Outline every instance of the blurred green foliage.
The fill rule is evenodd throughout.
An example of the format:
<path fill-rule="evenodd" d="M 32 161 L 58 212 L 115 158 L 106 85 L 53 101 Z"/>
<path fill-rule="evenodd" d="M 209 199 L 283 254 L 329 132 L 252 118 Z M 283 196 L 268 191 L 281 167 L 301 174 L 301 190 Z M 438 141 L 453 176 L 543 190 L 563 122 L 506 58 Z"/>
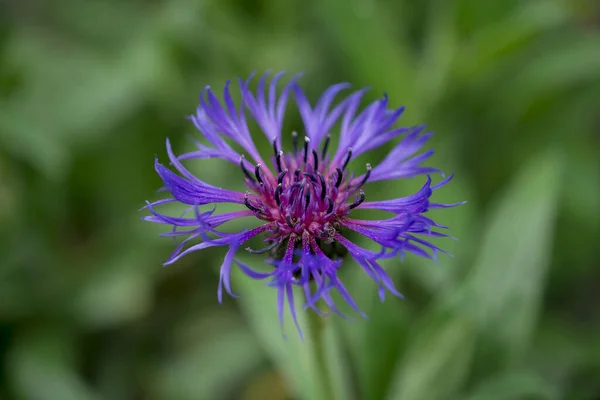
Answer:
<path fill-rule="evenodd" d="M 293 1 L 255 0 L 58 0 L 53 2 L 4 0 L 0 7 L 0 399 L 64 400 L 118 399 L 362 399 L 421 400 L 600 399 L 600 133 L 600 7 L 596 2 L 563 0 L 462 0 L 434 1 L 347 0 Z M 181 151 L 195 131 L 185 116 L 193 112 L 202 86 L 220 87 L 226 79 L 266 70 L 304 71 L 303 84 L 313 100 L 329 84 L 349 80 L 355 87 L 372 86 L 371 98 L 387 91 L 393 105 L 407 104 L 406 124 L 426 122 L 436 133 L 434 165 L 457 175 L 453 183 L 436 193 L 436 202 L 469 201 L 465 206 L 433 213 L 437 221 L 450 226 L 459 241 L 441 240 L 440 245 L 454 254 L 435 263 L 411 257 L 386 263 L 407 300 L 390 299 L 380 305 L 372 282 L 349 261 L 342 277 L 370 319 L 351 322 L 334 317 L 301 344 L 287 325 L 289 340 L 284 342 L 275 316 L 274 291 L 234 273 L 235 288 L 243 297 L 216 303 L 217 270 L 223 253 L 218 249 L 192 255 L 166 270 L 161 268 L 174 243 L 158 236 L 161 228 L 139 221 L 143 200 L 155 198 L 160 183 L 152 167 L 155 153 L 164 160 L 164 140 L 168 135 Z M 198 160 L 194 168 L 204 179 L 224 185 L 239 185 L 240 173 L 234 167 Z M 380 197 L 405 195 L 423 183 L 419 178 L 402 184 L 378 186 L 373 193 Z M 319 359 L 316 337 L 323 336 L 324 357 Z M 296 116 L 289 121 L 290 129 L 298 128 Z"/>

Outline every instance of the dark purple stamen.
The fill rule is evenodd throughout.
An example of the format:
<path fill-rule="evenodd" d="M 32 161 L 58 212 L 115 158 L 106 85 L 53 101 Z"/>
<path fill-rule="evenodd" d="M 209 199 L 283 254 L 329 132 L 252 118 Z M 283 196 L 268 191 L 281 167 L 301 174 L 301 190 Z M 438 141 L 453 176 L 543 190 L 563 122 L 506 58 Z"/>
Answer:
<path fill-rule="evenodd" d="M 278 206 L 281 206 L 281 203 L 280 196 L 282 192 L 282 185 L 283 184 L 279 183 L 275 191 L 275 196 L 274 194 L 275 200 Z"/>
<path fill-rule="evenodd" d="M 372 168 L 370 164 L 368 162 L 366 165 L 367 171 L 361 182 L 353 189 L 356 190 L 361 187 L 366 183 L 370 176 Z"/>
<path fill-rule="evenodd" d="M 279 185 L 281 185 L 286 174 L 287 174 L 288 170 L 289 169 L 284 169 L 286 170 L 281 171 L 278 176 L 277 180 Z"/>
<path fill-rule="evenodd" d="M 324 159 L 328 149 L 329 143 L 332 135 L 328 134 L 326 136 L 322 150 L 322 158 Z"/>
<path fill-rule="evenodd" d="M 252 205 L 249 201 L 248 196 L 248 192 L 247 192 L 244 198 L 244 203 L 247 208 L 256 213 L 263 213 L 263 210 L 260 209 Z"/>
<path fill-rule="evenodd" d="M 305 177 L 306 176 L 312 181 L 316 183 L 318 182 L 318 181 L 315 175 L 311 173 L 304 173 Z"/>
<path fill-rule="evenodd" d="M 256 182 L 254 178 L 249 172 L 246 168 L 244 164 L 245 158 L 246 157 L 242 154 L 240 158 L 240 166 L 243 172 L 247 179 L 254 183 Z"/>
<path fill-rule="evenodd" d="M 278 172 L 282 172 L 282 160 L 281 162 L 283 155 L 283 151 L 279 151 L 276 156 L 276 160 L 277 168 Z"/>
<path fill-rule="evenodd" d="M 258 184 L 263 185 L 263 181 L 260 175 L 260 169 L 261 165 L 260 163 L 256 165 L 255 170 L 255 174 L 256 180 L 260 183 Z"/>
<path fill-rule="evenodd" d="M 350 205 L 348 209 L 350 210 L 359 206 L 365 199 L 365 195 L 363 190 L 361 190 L 360 189 L 359 196 L 354 203 Z"/>
<path fill-rule="evenodd" d="M 337 175 L 335 185 L 336 188 L 339 188 L 341 184 L 343 176 L 343 172 L 340 168 L 336 168 Z"/>
<path fill-rule="evenodd" d="M 348 148 L 347 152 L 347 156 L 342 168 L 342 170 L 345 170 L 350 161 L 350 160 L 352 156 L 352 148 Z"/>
<path fill-rule="evenodd" d="M 283 152 L 281 151 L 279 151 L 277 144 L 277 139 L 275 138 L 272 143 L 273 150 L 276 161 L 277 168 L 278 172 L 281 172 L 282 171 L 281 160 L 282 155 L 283 157 Z"/>
<path fill-rule="evenodd" d="M 319 163 L 318 154 L 316 150 L 314 149 L 313 148 L 312 153 L 314 161 L 314 170 L 317 171 L 318 171 Z"/>
<path fill-rule="evenodd" d="M 327 200 L 329 204 L 328 208 L 326 212 L 326 214 L 330 214 L 333 210 L 334 206 L 334 201 L 329 197 L 327 197 Z"/>
<path fill-rule="evenodd" d="M 324 200 L 326 193 L 326 184 L 325 179 L 322 174 L 321 175 L 318 171 L 317 174 L 319 178 L 321 186 L 321 200 Z"/>
<path fill-rule="evenodd" d="M 296 182 L 292 185 L 291 186 L 291 190 L 295 189 L 296 188 L 304 186 L 306 184 L 306 180 L 305 177 L 302 181 Z"/>
<path fill-rule="evenodd" d="M 304 164 L 306 164 L 308 159 L 308 149 L 310 140 L 311 139 L 305 136 L 304 150 L 304 154 L 303 161 L 304 159 Z"/>

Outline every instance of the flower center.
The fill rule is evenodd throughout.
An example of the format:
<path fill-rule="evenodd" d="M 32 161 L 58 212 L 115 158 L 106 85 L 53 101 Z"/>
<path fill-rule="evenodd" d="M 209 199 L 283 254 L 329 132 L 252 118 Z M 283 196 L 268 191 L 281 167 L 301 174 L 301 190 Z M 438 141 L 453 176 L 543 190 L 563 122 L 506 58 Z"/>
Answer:
<path fill-rule="evenodd" d="M 316 237 L 331 242 L 339 225 L 337 221 L 363 202 L 365 198 L 364 192 L 360 189 L 369 178 L 371 166 L 367 163 L 367 172 L 361 181 L 355 182 L 346 170 L 352 155 L 352 149 L 348 149 L 347 154 L 341 167 L 331 164 L 327 151 L 331 137 L 328 134 L 320 152 L 311 147 L 309 138 L 305 136 L 303 148 L 298 147 L 297 133 L 293 132 L 293 152 L 285 153 L 279 149 L 276 138 L 273 142 L 273 165 L 277 172 L 276 176 L 267 168 L 259 164 L 255 165 L 253 175 L 245 164 L 249 164 L 243 155 L 240 159 L 240 166 L 245 176 L 245 182 L 248 190 L 244 199 L 246 207 L 254 212 L 258 219 L 275 222 L 276 228 L 274 234 L 284 237 L 294 234 L 301 235 L 305 230 Z M 346 200 L 354 193 L 358 193 L 355 201 L 347 205 Z"/>

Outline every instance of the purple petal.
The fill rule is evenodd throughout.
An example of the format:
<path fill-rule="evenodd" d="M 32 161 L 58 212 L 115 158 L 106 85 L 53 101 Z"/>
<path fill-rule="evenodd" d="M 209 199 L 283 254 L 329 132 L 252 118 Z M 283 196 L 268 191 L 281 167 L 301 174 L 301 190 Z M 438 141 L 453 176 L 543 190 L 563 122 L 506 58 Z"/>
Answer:
<path fill-rule="evenodd" d="M 195 205 L 202 205 L 212 203 L 226 202 L 243 204 L 244 194 L 242 193 L 219 188 L 209 185 L 196 178 L 193 181 L 184 179 L 178 176 L 158 162 L 157 158 L 155 161 L 155 169 L 163 181 L 167 190 L 179 201 L 186 204 Z"/>

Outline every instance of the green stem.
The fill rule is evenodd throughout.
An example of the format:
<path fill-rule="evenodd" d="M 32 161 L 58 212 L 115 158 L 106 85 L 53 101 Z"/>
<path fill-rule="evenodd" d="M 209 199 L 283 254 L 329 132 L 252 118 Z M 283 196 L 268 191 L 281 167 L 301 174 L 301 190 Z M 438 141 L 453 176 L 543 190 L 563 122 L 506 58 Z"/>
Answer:
<path fill-rule="evenodd" d="M 326 355 L 326 350 L 324 344 L 324 327 L 327 322 L 326 320 L 310 309 L 308 313 L 307 323 L 308 327 L 310 340 L 313 344 L 314 352 L 319 370 L 318 375 L 322 384 L 321 392 L 322 392 L 324 400 L 334 400 L 334 396 L 332 384 L 332 377 L 328 365 Z"/>

